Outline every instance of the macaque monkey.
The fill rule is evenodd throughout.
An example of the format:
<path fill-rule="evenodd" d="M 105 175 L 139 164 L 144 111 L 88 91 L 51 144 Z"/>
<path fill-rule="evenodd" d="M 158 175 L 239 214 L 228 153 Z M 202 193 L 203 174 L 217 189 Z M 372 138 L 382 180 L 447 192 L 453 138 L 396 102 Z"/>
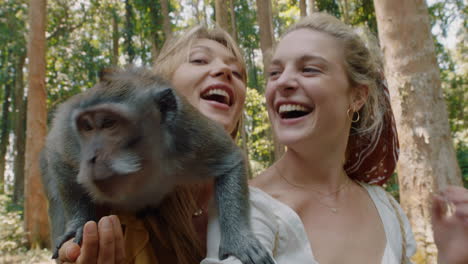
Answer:
<path fill-rule="evenodd" d="M 135 67 L 122 70 L 108 70 L 102 74 L 100 82 L 90 89 L 69 99 L 58 108 L 41 157 L 41 169 L 50 205 L 49 212 L 52 222 L 52 235 L 55 247 L 53 258 L 58 258 L 58 249 L 70 238 L 75 237 L 75 242 L 81 243 L 84 224 L 90 220 L 96 221 L 96 204 L 103 203 L 114 209 L 135 212 L 157 207 L 161 200 L 176 186 L 214 179 L 215 185 L 215 197 L 219 214 L 221 232 L 220 259 L 233 255 L 244 263 L 274 263 L 269 254 L 254 236 L 250 228 L 248 194 L 245 159 L 241 151 L 220 125 L 204 116 L 165 82 L 150 72 Z"/>

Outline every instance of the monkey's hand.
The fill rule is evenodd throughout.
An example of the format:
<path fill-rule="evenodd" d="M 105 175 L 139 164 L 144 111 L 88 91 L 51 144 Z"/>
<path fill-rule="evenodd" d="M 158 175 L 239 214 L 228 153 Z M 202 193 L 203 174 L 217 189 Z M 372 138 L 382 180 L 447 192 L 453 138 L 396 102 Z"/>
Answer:
<path fill-rule="evenodd" d="M 57 247 L 56 247 L 52 257 L 53 259 L 57 259 L 59 255 L 59 250 L 65 242 L 69 240 L 74 237 L 74 242 L 80 245 L 81 245 L 83 237 L 83 231 L 84 225 L 86 222 L 86 220 L 72 220 L 67 224 L 67 228 L 64 234 L 58 238 L 57 243 Z"/>
<path fill-rule="evenodd" d="M 269 253 L 253 234 L 249 231 L 247 232 L 241 232 L 235 235 L 228 238 L 222 238 L 221 241 L 219 251 L 219 258 L 222 260 L 230 256 L 231 255 L 236 257 L 244 264 L 273 264 L 275 263 Z"/>

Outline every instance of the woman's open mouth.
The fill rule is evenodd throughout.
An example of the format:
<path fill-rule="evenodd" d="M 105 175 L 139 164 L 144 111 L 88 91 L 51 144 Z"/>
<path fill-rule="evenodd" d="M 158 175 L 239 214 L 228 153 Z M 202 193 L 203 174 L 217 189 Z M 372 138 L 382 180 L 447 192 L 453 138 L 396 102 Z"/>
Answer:
<path fill-rule="evenodd" d="M 313 109 L 311 109 L 302 105 L 296 104 L 292 104 L 288 103 L 290 104 L 284 104 L 280 105 L 278 109 L 278 113 L 282 119 L 290 119 L 299 118 L 304 116 L 307 115 L 313 111 Z"/>
<path fill-rule="evenodd" d="M 228 86 L 224 85 L 212 85 L 203 91 L 201 95 L 201 98 L 205 100 L 212 101 L 228 106 L 232 106 L 233 104 L 233 96 L 232 91 Z"/>

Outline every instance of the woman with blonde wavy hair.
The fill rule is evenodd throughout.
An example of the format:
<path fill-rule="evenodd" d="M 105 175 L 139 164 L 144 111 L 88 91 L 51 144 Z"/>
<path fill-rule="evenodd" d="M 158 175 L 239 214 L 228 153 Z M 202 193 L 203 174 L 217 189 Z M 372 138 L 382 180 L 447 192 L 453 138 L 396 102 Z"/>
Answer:
<path fill-rule="evenodd" d="M 207 204 L 212 195 L 212 182 L 193 187 L 179 187 L 162 202 L 155 215 L 142 217 L 116 212 L 107 212 L 102 215 L 114 214 L 100 219 L 99 223 L 89 222 L 85 225 L 83 243 L 81 247 L 70 240 L 63 245 L 59 252 L 59 263 L 174 263 L 189 264 L 198 263 L 205 257 L 207 214 L 206 215 Z M 242 55 L 233 39 L 224 30 L 217 28 L 211 29 L 201 26 L 197 26 L 167 41 L 155 61 L 154 68 L 155 73 L 171 81 L 175 89 L 206 116 L 222 125 L 235 138 L 246 96 L 246 67 Z"/>
<path fill-rule="evenodd" d="M 416 250 L 416 244 L 407 218 L 398 203 L 379 186 L 387 181 L 394 171 L 398 157 L 398 139 L 387 87 L 384 79 L 379 48 L 370 35 L 362 35 L 333 16 L 323 13 L 315 13 L 291 26 L 282 37 L 273 52 L 266 89 L 266 102 L 271 123 L 278 140 L 287 147 L 286 154 L 252 181 L 250 191 L 252 228 L 278 264 L 301 263 L 380 263 L 384 264 L 409 263 Z M 439 251 L 439 259 L 445 263 L 468 263 L 468 189 L 452 186 L 434 197 L 433 220 L 434 238 Z M 208 254 L 203 264 L 227 263 L 240 264 L 233 256 L 221 262 L 217 257 L 220 235 L 216 214 L 212 214 L 208 232 Z M 447 215 L 447 203 L 455 207 L 455 213 Z"/>
<path fill-rule="evenodd" d="M 376 49 L 369 49 L 355 31 L 333 16 L 322 13 L 315 13 L 296 23 L 287 30 L 275 48 L 269 67 L 265 95 L 270 121 L 278 141 L 287 147 L 285 154 L 270 167 L 251 181 L 252 224 L 254 232 L 268 248 L 277 263 L 383 263 L 387 264 L 408 263 L 415 250 L 415 242 L 407 219 L 397 202 L 380 187 L 393 173 L 398 158 L 398 140 L 387 88 L 383 77 L 382 65 Z M 216 257 L 219 231 L 212 225 L 209 230 L 208 257 L 203 264 L 221 263 L 240 263 L 233 257 L 227 262 L 219 261 Z"/>

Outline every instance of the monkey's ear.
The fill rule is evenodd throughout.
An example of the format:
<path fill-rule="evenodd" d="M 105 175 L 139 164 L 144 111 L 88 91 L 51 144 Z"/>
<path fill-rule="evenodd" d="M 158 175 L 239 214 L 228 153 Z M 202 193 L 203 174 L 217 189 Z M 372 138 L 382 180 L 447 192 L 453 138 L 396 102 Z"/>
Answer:
<path fill-rule="evenodd" d="M 178 105 L 178 100 L 177 96 L 172 88 L 165 88 L 163 89 L 158 91 L 153 95 L 153 99 L 159 109 L 161 113 L 161 121 L 162 123 L 175 117 L 177 111 Z"/>
<path fill-rule="evenodd" d="M 109 81 L 108 77 L 109 77 L 116 72 L 117 72 L 117 69 L 113 68 L 104 68 L 99 72 L 98 76 L 100 81 Z"/>

